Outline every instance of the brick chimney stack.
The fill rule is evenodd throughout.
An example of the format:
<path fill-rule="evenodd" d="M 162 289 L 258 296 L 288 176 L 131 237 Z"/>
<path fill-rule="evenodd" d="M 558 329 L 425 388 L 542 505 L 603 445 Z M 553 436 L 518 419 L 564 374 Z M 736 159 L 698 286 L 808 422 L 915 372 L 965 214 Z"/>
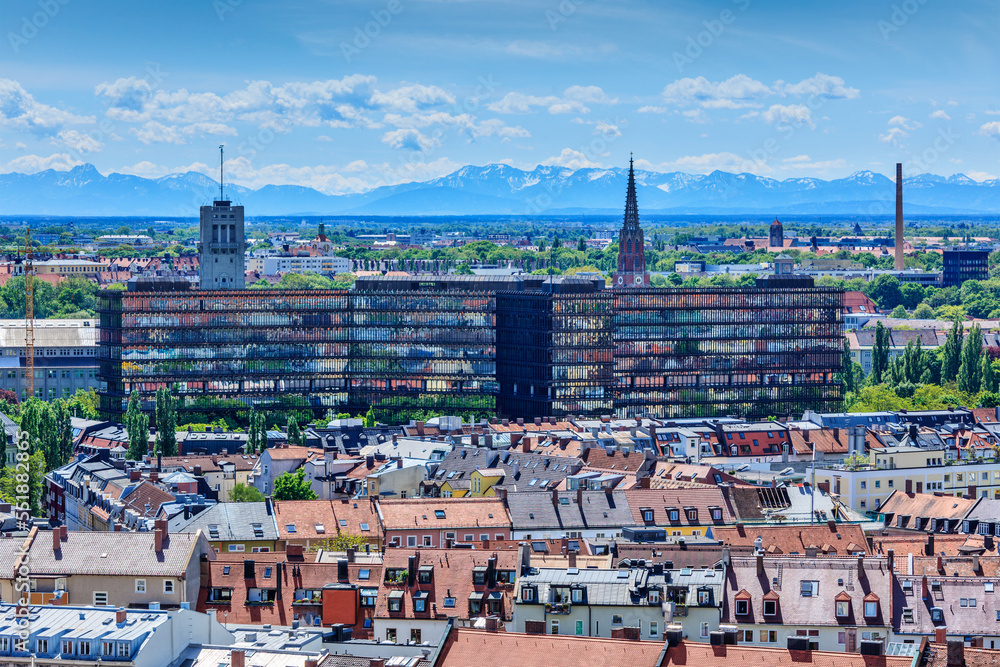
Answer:
<path fill-rule="evenodd" d="M 903 245 L 904 241 L 903 236 L 904 232 L 903 227 L 903 190 L 902 163 L 896 163 L 896 208 L 895 231 L 894 266 L 895 270 L 900 271 L 904 269 L 904 264 Z"/>
<path fill-rule="evenodd" d="M 231 651 L 231 659 L 230 663 L 231 667 L 245 667 L 245 652 L 242 650 L 235 650 L 235 649 Z"/>

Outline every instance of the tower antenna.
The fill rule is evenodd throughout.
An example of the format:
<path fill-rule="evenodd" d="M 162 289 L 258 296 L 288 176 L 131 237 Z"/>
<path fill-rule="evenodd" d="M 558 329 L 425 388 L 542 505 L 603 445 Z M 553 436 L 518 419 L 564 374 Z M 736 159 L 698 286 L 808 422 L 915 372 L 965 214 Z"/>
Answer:
<path fill-rule="evenodd" d="M 224 145 L 220 145 L 220 201 L 225 201 L 224 194 Z"/>

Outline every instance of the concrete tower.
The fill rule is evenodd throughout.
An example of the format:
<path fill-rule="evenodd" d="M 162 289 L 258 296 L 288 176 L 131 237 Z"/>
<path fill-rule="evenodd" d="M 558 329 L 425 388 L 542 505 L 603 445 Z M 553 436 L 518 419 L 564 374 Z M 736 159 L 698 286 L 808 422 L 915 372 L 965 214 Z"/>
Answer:
<path fill-rule="evenodd" d="M 649 276 L 645 268 L 644 245 L 644 236 L 639 220 L 633 162 L 630 157 L 630 166 L 626 202 L 623 225 L 619 233 L 619 248 L 617 270 L 613 275 L 613 287 L 644 287 L 650 284 Z"/>
<path fill-rule="evenodd" d="M 220 162 L 220 197 L 213 205 L 200 207 L 200 240 L 198 245 L 200 266 L 200 288 L 204 290 L 237 289 L 245 289 L 245 254 L 246 246 L 244 228 L 244 206 L 233 206 L 230 200 L 225 199 L 222 172 L 222 166 Z M 220 161 L 222 158 L 222 149 L 220 145 Z"/>
<path fill-rule="evenodd" d="M 904 242 L 903 231 L 903 209 L 902 186 L 902 163 L 896 163 L 896 205 L 894 253 L 894 269 L 900 271 L 904 269 L 904 261 L 903 246 Z"/>

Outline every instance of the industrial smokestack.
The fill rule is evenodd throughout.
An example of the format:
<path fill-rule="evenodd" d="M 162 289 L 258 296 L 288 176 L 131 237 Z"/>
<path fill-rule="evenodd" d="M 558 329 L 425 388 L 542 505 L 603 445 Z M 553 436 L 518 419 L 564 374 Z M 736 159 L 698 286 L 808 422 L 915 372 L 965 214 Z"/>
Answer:
<path fill-rule="evenodd" d="M 903 248 L 903 209 L 902 186 L 902 163 L 896 163 L 896 205 L 894 263 L 895 270 L 900 271 L 904 269 Z"/>

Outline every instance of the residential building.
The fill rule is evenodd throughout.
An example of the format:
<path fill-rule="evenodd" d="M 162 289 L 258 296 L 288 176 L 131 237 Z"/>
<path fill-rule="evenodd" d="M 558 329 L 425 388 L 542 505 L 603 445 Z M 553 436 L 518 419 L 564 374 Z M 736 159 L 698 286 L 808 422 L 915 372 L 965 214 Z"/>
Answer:
<path fill-rule="evenodd" d="M 361 593 L 369 597 L 378 593 L 374 617 L 374 635 L 378 640 L 396 643 L 439 643 L 452 618 L 467 621 L 492 616 L 501 623 L 511 621 L 516 578 L 527 564 L 527 547 L 516 550 L 498 551 L 463 549 L 388 549 L 385 555 L 384 568 L 385 576 L 379 590 Z"/>
<path fill-rule="evenodd" d="M 82 604 L 100 606 L 147 606 L 156 602 L 163 608 L 176 608 L 184 604 L 193 604 L 197 599 L 201 556 L 215 557 L 203 533 L 169 534 L 165 521 L 160 520 L 154 532 L 106 532 L 68 531 L 65 526 L 42 532 L 33 527 L 27 537 L 0 538 L 0 553 L 15 554 L 5 562 L 10 566 L 0 581 L 0 597 L 5 600 L 15 600 L 14 585 L 21 562 L 30 563 L 31 604 L 48 604 L 58 597 L 60 604 Z"/>
<path fill-rule="evenodd" d="M 631 629 L 637 639 L 660 643 L 669 624 L 682 624 L 687 636 L 707 641 L 711 631 L 716 629 L 720 620 L 725 571 L 712 568 L 701 570 L 670 570 L 656 565 L 649 568 L 583 569 L 572 567 L 565 569 L 544 568 L 519 577 L 512 624 L 514 632 L 524 632 L 531 622 L 543 622 L 546 634 L 603 637 L 612 637 L 616 630 Z"/>
<path fill-rule="evenodd" d="M 846 653 L 841 651 L 801 650 L 796 646 L 763 647 L 724 643 L 718 644 L 698 643 L 691 640 L 667 644 L 660 667 L 677 667 L 693 665 L 700 667 L 730 667 L 735 664 L 757 667 L 799 667 L 804 660 L 812 667 L 915 667 L 915 662 L 919 663 L 919 656 L 915 653 L 882 654 Z M 946 667 L 945 663 L 935 663 L 933 667 Z"/>
<path fill-rule="evenodd" d="M 215 553 L 263 553 L 275 551 L 279 537 L 272 502 L 269 498 L 262 502 L 218 503 L 189 518 L 180 513 L 171 522 L 171 532 L 182 533 L 199 533 L 205 536 Z"/>
<path fill-rule="evenodd" d="M 920 329 L 916 330 L 887 328 L 889 339 L 889 361 L 894 360 L 902 355 L 907 345 L 911 343 L 915 344 L 919 343 L 922 350 L 934 350 L 944 344 L 947 332 L 939 330 Z M 872 328 L 858 328 L 846 333 L 852 361 L 860 364 L 866 374 L 870 373 L 872 368 L 872 351 L 874 347 L 876 329 Z"/>
<path fill-rule="evenodd" d="M 78 320 L 48 319 L 34 321 L 34 380 L 35 396 L 44 400 L 68 398 L 81 389 L 98 388 L 97 321 L 92 319 Z M 26 368 L 25 321 L 21 320 L 0 320 L 0 377 L 4 388 L 15 392 L 21 401 L 26 400 Z"/>
<path fill-rule="evenodd" d="M 559 538 L 563 537 L 593 540 L 608 540 L 622 536 L 622 527 L 635 523 L 624 492 L 610 489 L 593 491 L 579 488 L 574 491 L 563 491 L 553 490 L 549 493 L 525 492 L 512 492 L 505 495 L 510 514 L 512 539 L 522 540 Z"/>
<path fill-rule="evenodd" d="M 229 456 L 216 454 L 203 456 L 193 455 L 170 457 L 162 457 L 156 461 L 161 474 L 182 470 L 196 477 L 202 477 L 209 488 L 217 493 L 219 502 L 229 502 L 230 493 L 235 485 L 239 484 L 248 486 L 253 472 L 258 462 L 257 455 L 237 454 Z"/>
<path fill-rule="evenodd" d="M 20 608 L 10 604 L 0 604 L 0 614 L 8 620 L 0 628 L 0 659 L 6 665 L 32 665 L 111 664 L 132 667 L 159 667 L 177 663 L 190 646 L 201 644 L 231 644 L 235 638 L 211 615 L 200 614 L 185 608 L 171 610 L 153 609 L 119 609 L 78 605 L 39 606 L 31 608 L 31 621 L 22 626 L 15 620 Z M 27 637 L 19 633 L 27 630 Z"/>
<path fill-rule="evenodd" d="M 334 500 L 320 500 L 274 501 L 274 515 L 279 536 L 279 551 L 286 549 L 288 545 L 298 545 L 308 552 L 319 549 L 334 550 L 334 540 L 338 535 L 361 536 L 367 539 L 371 549 L 380 550 L 382 543 L 382 534 L 375 502 L 371 499 L 352 499 L 345 498 Z"/>
<path fill-rule="evenodd" d="M 736 625 L 738 643 L 777 647 L 788 646 L 789 638 L 803 638 L 803 646 L 811 650 L 856 652 L 863 641 L 887 641 L 892 630 L 892 565 L 887 557 L 847 557 L 767 556 L 760 552 L 751 557 L 732 557 L 728 565 L 722 623 Z"/>
<path fill-rule="evenodd" d="M 264 495 L 269 495 L 273 493 L 275 480 L 283 474 L 296 472 L 300 468 L 309 460 L 323 458 L 323 450 L 294 446 L 290 446 L 286 444 L 265 449 L 261 454 L 250 481 L 254 487 Z"/>
<path fill-rule="evenodd" d="M 355 563 L 345 560 L 335 563 L 314 562 L 304 555 L 302 547 L 291 544 L 286 552 L 262 553 L 252 555 L 220 554 L 219 558 L 209 563 L 201 584 L 198 609 L 224 616 L 228 624 L 288 626 L 296 622 L 302 627 L 321 627 L 327 630 L 332 626 L 349 630 L 351 639 L 372 639 L 376 596 L 383 577 L 381 564 Z"/>
<path fill-rule="evenodd" d="M 762 550 L 769 555 L 842 556 L 871 554 L 863 528 L 860 524 L 841 524 L 832 521 L 818 525 L 747 525 L 739 522 L 734 526 L 723 526 L 713 529 L 713 537 L 730 548 L 758 551 Z"/>
<path fill-rule="evenodd" d="M 260 266 L 257 270 L 266 275 L 277 275 L 287 273 L 293 273 L 300 274 L 310 272 L 324 275 L 346 273 L 351 271 L 351 260 L 332 256 L 290 256 L 276 255 L 262 258 Z"/>
<path fill-rule="evenodd" d="M 623 492 L 628 508 L 631 512 L 631 521 L 628 525 L 645 529 L 662 529 L 665 536 L 680 537 L 714 537 L 713 529 L 736 523 L 735 511 L 729 498 L 719 486 L 698 488 L 668 489 L 630 489 Z"/>
<path fill-rule="evenodd" d="M 404 500 L 380 500 L 377 505 L 380 523 L 384 532 L 384 541 L 386 545 L 401 547 L 444 547 L 449 540 L 453 542 L 466 542 L 511 539 L 511 521 L 503 500 L 492 498 L 417 498 Z"/>

